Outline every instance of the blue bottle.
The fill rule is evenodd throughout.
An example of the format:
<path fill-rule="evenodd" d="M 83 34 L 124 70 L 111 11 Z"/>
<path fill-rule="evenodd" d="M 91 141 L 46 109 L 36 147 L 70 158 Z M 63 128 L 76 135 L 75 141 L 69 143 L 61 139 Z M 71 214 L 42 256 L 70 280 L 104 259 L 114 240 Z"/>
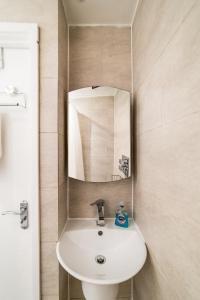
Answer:
<path fill-rule="evenodd" d="M 120 202 L 119 206 L 116 212 L 115 219 L 115 225 L 118 226 L 126 228 L 128 228 L 129 224 L 128 219 L 128 214 L 125 210 L 124 207 L 124 203 L 122 202 Z"/>

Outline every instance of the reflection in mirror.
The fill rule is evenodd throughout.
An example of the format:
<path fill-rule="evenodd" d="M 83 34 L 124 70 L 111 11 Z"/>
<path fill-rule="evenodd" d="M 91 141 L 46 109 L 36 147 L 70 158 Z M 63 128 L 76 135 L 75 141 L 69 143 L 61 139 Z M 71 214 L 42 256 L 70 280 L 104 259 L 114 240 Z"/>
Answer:
<path fill-rule="evenodd" d="M 68 172 L 70 177 L 83 181 L 100 182 L 114 181 L 127 178 L 131 175 L 130 165 L 130 94 L 129 92 L 109 87 L 90 87 L 73 91 L 69 93 L 68 108 Z"/>

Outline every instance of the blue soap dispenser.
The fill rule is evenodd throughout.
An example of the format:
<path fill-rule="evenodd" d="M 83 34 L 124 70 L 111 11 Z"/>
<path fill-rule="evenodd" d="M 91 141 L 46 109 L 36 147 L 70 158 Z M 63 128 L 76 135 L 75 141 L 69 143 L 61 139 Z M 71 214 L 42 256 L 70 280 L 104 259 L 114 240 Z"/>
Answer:
<path fill-rule="evenodd" d="M 125 210 L 124 208 L 124 204 L 125 203 L 121 202 L 120 201 L 119 206 L 116 212 L 115 219 L 115 225 L 118 226 L 126 228 L 128 228 L 129 224 L 128 218 L 128 214 Z"/>

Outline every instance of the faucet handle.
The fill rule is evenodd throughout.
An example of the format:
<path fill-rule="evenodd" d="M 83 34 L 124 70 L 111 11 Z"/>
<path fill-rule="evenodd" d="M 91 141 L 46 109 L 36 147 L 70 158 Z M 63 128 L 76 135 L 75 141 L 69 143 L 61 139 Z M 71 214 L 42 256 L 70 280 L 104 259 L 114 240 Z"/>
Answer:
<path fill-rule="evenodd" d="M 103 199 L 99 199 L 94 202 L 89 205 L 93 206 L 95 205 L 100 206 L 104 206 L 105 201 Z"/>

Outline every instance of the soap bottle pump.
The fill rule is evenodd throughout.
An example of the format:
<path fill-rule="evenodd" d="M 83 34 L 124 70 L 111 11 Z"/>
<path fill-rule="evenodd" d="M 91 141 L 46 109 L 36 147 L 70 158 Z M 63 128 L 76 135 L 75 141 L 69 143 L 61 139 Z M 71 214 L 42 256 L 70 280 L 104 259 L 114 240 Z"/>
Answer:
<path fill-rule="evenodd" d="M 125 210 L 124 208 L 124 204 L 125 203 L 121 202 L 120 201 L 119 206 L 116 212 L 115 219 L 115 225 L 118 226 L 126 228 L 128 228 L 129 223 L 128 220 L 128 214 Z"/>

